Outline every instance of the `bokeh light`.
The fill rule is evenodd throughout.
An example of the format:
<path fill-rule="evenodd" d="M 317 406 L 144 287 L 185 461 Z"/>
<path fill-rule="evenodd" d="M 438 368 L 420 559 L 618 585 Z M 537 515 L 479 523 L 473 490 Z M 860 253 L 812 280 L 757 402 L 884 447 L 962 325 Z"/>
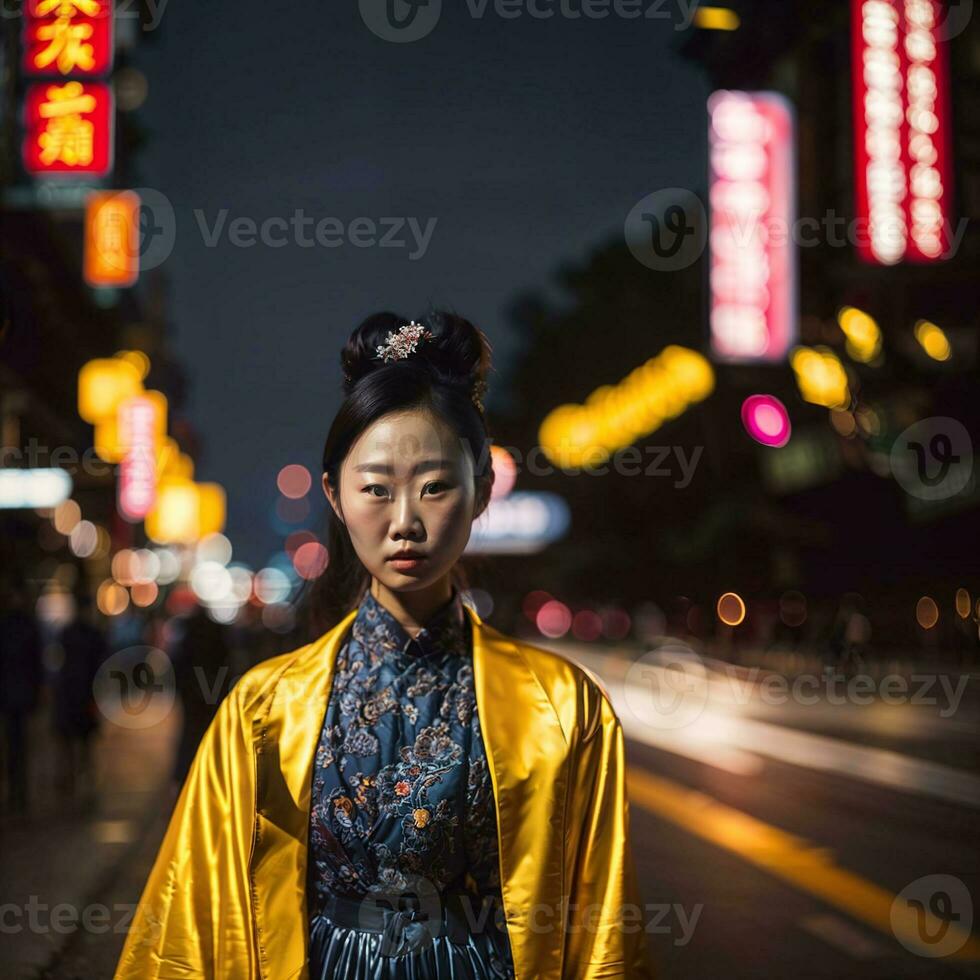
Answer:
<path fill-rule="evenodd" d="M 290 595 L 291 585 L 289 578 L 281 569 L 269 565 L 258 572 L 255 576 L 253 588 L 256 596 L 266 605 L 271 605 L 283 602 Z"/>
<path fill-rule="evenodd" d="M 223 533 L 213 533 L 205 536 L 197 543 L 195 551 L 197 562 L 216 562 L 222 565 L 227 565 L 232 559 L 233 549 L 230 541 Z"/>
<path fill-rule="evenodd" d="M 739 595 L 733 592 L 726 592 L 719 597 L 716 609 L 718 618 L 725 624 L 729 626 L 736 626 L 744 622 L 746 611 L 744 601 Z"/>
<path fill-rule="evenodd" d="M 939 619 L 939 612 L 938 605 L 932 597 L 928 596 L 922 596 L 918 601 L 916 607 L 916 619 L 918 623 L 922 628 L 927 630 L 935 627 Z"/>
<path fill-rule="evenodd" d="M 313 580 L 321 576 L 328 564 L 328 555 L 327 550 L 319 541 L 313 541 L 302 544 L 293 555 L 293 565 L 298 575 L 307 580 Z"/>
<path fill-rule="evenodd" d="M 225 599 L 231 594 L 232 586 L 231 576 L 227 568 L 221 563 L 214 561 L 206 561 L 196 565 L 190 575 L 190 585 L 194 592 L 201 601 L 206 603 L 219 602 Z"/>
<path fill-rule="evenodd" d="M 559 638 L 568 633 L 572 622 L 572 615 L 568 607 L 563 603 L 557 600 L 550 600 L 539 608 L 535 621 L 538 629 L 544 636 L 552 638 Z"/>
<path fill-rule="evenodd" d="M 86 558 L 92 556 L 96 550 L 98 542 L 98 535 L 96 527 L 93 523 L 87 520 L 80 520 L 73 528 L 70 534 L 69 542 L 72 553 L 81 558 Z"/>
<path fill-rule="evenodd" d="M 77 502 L 69 498 L 56 506 L 53 517 L 54 526 L 61 534 L 68 536 L 81 519 L 81 511 Z"/>
<path fill-rule="evenodd" d="M 586 642 L 596 641 L 601 635 L 602 629 L 602 619 L 594 610 L 580 610 L 573 615 L 572 621 L 571 632 L 575 639 Z"/>
<path fill-rule="evenodd" d="M 496 445 L 491 445 L 491 458 L 494 475 L 494 484 L 492 490 L 491 499 L 498 499 L 506 497 L 514 487 L 517 476 L 517 465 L 512 455 L 503 447 Z"/>
<path fill-rule="evenodd" d="M 282 495 L 291 499 L 298 499 L 303 497 L 310 491 L 312 484 L 311 474 L 307 468 L 299 464 L 289 464 L 282 468 L 277 477 L 277 486 Z"/>
<path fill-rule="evenodd" d="M 742 405 L 741 414 L 743 426 L 752 439 L 764 446 L 776 448 L 784 446 L 790 440 L 791 426 L 788 413 L 783 403 L 773 396 L 765 394 L 755 394 L 746 398 Z"/>
<path fill-rule="evenodd" d="M 160 548 L 152 550 L 159 564 L 159 568 L 156 578 L 158 585 L 166 585 L 171 584 L 179 578 L 181 569 L 180 561 L 176 553 L 171 548 Z"/>
<path fill-rule="evenodd" d="M 148 582 L 137 582 L 133 584 L 130 590 L 133 604 L 140 607 L 149 607 L 155 603 L 159 595 L 159 588 L 153 580 Z"/>
<path fill-rule="evenodd" d="M 545 604 L 554 598 L 551 594 L 542 590 L 534 590 L 526 595 L 522 602 L 522 611 L 526 618 L 532 622 L 535 622 L 539 611 Z"/>
<path fill-rule="evenodd" d="M 97 589 L 96 602 L 98 608 L 105 616 L 113 616 L 121 614 L 129 606 L 129 594 L 125 588 L 111 580 L 104 580 Z"/>
<path fill-rule="evenodd" d="M 964 588 L 960 588 L 956 590 L 955 601 L 955 608 L 958 615 L 962 618 L 968 618 L 970 614 L 972 606 L 971 596 L 968 590 Z"/>
<path fill-rule="evenodd" d="M 838 323 L 846 338 L 846 349 L 849 356 L 860 363 L 869 363 L 875 360 L 882 348 L 882 334 L 877 322 L 867 313 L 854 307 L 844 306 L 838 312 L 837 317 Z"/>
<path fill-rule="evenodd" d="M 932 359 L 940 362 L 949 360 L 952 355 L 951 347 L 944 331 L 937 325 L 927 320 L 922 319 L 915 322 L 914 333 L 916 339 L 926 354 Z"/>

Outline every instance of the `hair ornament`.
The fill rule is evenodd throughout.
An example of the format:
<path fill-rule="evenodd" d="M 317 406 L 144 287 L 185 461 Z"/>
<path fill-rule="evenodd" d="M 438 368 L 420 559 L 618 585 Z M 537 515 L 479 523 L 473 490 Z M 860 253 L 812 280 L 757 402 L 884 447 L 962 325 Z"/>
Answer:
<path fill-rule="evenodd" d="M 413 320 L 408 324 L 402 325 L 397 332 L 389 332 L 385 344 L 378 345 L 375 360 L 386 362 L 405 359 L 411 354 L 416 352 L 419 344 L 424 341 L 433 339 L 433 334 L 422 324 L 418 324 Z M 478 379 L 473 385 L 470 395 L 472 403 L 482 414 L 484 410 L 482 399 L 488 388 L 486 380 Z M 345 372 L 343 377 L 348 385 L 353 384 L 353 376 Z"/>
<path fill-rule="evenodd" d="M 410 324 L 401 326 L 397 332 L 389 332 L 386 343 L 377 347 L 377 360 L 389 361 L 404 359 L 416 351 L 418 344 L 424 340 L 431 340 L 433 335 L 424 325 L 415 323 L 413 319 Z"/>

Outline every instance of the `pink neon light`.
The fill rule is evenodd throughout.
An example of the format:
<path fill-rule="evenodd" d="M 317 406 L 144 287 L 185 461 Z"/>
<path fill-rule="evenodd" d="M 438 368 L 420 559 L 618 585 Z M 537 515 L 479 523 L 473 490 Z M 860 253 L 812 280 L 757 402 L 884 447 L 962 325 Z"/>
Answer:
<path fill-rule="evenodd" d="M 791 433 L 791 424 L 787 410 L 780 400 L 771 395 L 757 394 L 747 397 L 742 405 L 741 414 L 743 425 L 750 436 L 756 441 L 765 446 L 776 448 L 784 446 L 789 440 Z"/>
<path fill-rule="evenodd" d="M 713 353 L 720 360 L 743 362 L 783 360 L 797 335 L 797 283 L 795 229 L 795 125 L 792 107 L 786 98 L 776 93 L 720 90 L 712 94 L 708 101 L 710 124 L 710 240 L 711 340 Z"/>

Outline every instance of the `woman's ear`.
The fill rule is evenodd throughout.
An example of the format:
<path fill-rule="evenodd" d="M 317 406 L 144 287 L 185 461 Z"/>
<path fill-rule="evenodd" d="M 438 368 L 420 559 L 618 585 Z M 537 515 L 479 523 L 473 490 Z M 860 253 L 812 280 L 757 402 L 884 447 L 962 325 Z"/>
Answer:
<path fill-rule="evenodd" d="M 324 492 L 335 514 L 343 525 L 344 519 L 340 507 L 339 499 L 331 486 L 330 486 L 327 474 L 323 474 L 322 479 L 322 484 Z"/>

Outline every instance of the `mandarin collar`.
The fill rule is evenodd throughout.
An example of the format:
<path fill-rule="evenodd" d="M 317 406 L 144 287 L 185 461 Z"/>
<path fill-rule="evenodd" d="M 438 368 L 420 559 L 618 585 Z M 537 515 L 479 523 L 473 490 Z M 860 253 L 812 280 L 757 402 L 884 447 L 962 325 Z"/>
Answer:
<path fill-rule="evenodd" d="M 432 615 L 416 637 L 412 637 L 391 612 L 368 591 L 362 599 L 352 626 L 352 638 L 360 644 L 385 652 L 416 657 L 420 655 L 428 657 L 448 652 L 460 653 L 467 648 L 466 633 L 467 622 L 460 591 L 454 587 L 451 599 Z"/>

